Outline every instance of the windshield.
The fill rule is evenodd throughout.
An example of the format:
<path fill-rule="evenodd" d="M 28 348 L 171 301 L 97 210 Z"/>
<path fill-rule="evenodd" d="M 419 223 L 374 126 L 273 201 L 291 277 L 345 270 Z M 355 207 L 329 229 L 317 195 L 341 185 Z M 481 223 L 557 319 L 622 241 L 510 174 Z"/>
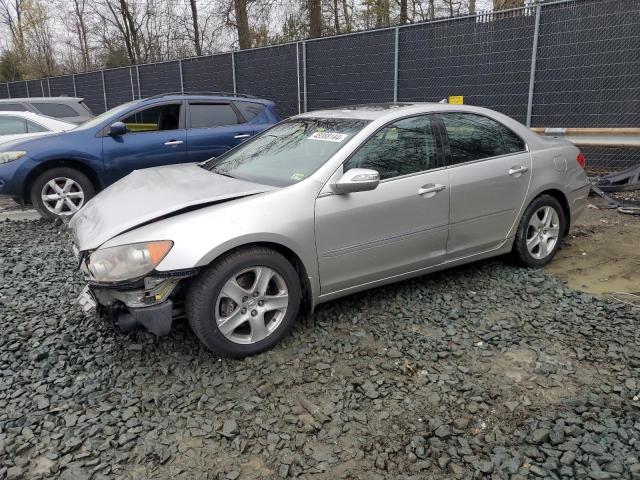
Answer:
<path fill-rule="evenodd" d="M 215 173 L 273 186 L 287 186 L 308 178 L 312 174 L 330 158 L 369 122 L 365 120 L 351 119 L 336 119 L 302 118 L 283 122 L 264 132 L 250 141 L 217 158 L 208 161 L 202 166 Z"/>
<path fill-rule="evenodd" d="M 130 108 L 134 104 L 139 102 L 139 100 L 135 100 L 118 106 L 111 109 L 80 124 L 76 129 L 81 129 L 92 128 L 98 126 L 105 120 L 113 116 L 117 116 Z"/>

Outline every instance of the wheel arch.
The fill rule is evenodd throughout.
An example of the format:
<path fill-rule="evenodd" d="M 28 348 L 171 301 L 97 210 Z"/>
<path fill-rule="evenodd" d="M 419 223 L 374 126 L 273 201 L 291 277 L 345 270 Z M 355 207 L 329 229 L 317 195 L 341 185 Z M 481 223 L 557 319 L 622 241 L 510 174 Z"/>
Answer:
<path fill-rule="evenodd" d="M 96 192 L 102 189 L 102 184 L 95 170 L 84 162 L 76 159 L 52 159 L 39 164 L 31 170 L 27 176 L 23 185 L 21 196 L 26 203 L 31 203 L 30 192 L 34 182 L 42 173 L 53 168 L 64 167 L 75 169 L 87 176 L 94 186 L 96 190 Z"/>
<path fill-rule="evenodd" d="M 567 235 L 569 231 L 571 223 L 571 211 L 568 199 L 565 193 L 558 189 L 554 188 L 550 188 L 542 191 L 537 194 L 531 201 L 543 195 L 547 195 L 551 196 L 557 200 L 560 204 L 563 210 L 564 215 L 566 220 L 565 231 L 563 232 L 563 236 Z"/>
<path fill-rule="evenodd" d="M 280 243 L 269 241 L 254 241 L 236 245 L 221 252 L 210 261 L 209 265 L 224 255 L 241 250 L 253 247 L 262 247 L 269 248 L 283 255 L 294 267 L 298 275 L 302 291 L 302 303 L 301 307 L 302 311 L 310 313 L 313 311 L 315 305 L 313 293 L 313 288 L 310 281 L 307 269 L 300 257 L 294 250 Z"/>

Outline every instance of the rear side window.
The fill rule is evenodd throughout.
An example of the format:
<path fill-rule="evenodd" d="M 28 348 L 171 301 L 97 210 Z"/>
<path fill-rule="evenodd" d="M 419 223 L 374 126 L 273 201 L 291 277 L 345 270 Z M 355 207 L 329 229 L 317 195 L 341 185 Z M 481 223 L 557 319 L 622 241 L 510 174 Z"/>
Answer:
<path fill-rule="evenodd" d="M 0 103 L 0 111 L 28 111 L 28 108 L 22 104 L 16 103 Z"/>
<path fill-rule="evenodd" d="M 236 102 L 234 103 L 244 118 L 247 122 L 251 120 L 260 114 L 264 111 L 266 107 L 265 105 L 251 102 Z"/>
<path fill-rule="evenodd" d="M 27 133 L 33 133 L 44 132 L 51 131 L 43 126 L 31 121 L 27 120 L 26 119 Z"/>
<path fill-rule="evenodd" d="M 167 104 L 152 107 L 140 110 L 121 120 L 128 128 L 129 131 L 135 133 L 158 131 L 174 130 L 179 129 L 180 117 L 180 104 Z"/>
<path fill-rule="evenodd" d="M 26 133 L 26 124 L 24 119 L 18 117 L 8 116 L 0 116 L 0 135 L 6 135 L 19 134 Z"/>
<path fill-rule="evenodd" d="M 501 124 L 489 118 L 480 115 L 461 113 L 443 113 L 441 116 L 447 131 L 449 141 L 451 160 L 451 164 L 458 164 L 517 152 L 525 150 L 525 145 L 522 139 Z"/>
<path fill-rule="evenodd" d="M 68 105 L 57 103 L 39 103 L 35 102 L 31 105 L 44 115 L 56 118 L 73 117 L 78 115 L 76 111 Z"/>
<path fill-rule="evenodd" d="M 192 104 L 190 106 L 190 124 L 191 128 L 207 128 L 220 126 L 238 124 L 238 119 L 237 114 L 230 104 Z"/>

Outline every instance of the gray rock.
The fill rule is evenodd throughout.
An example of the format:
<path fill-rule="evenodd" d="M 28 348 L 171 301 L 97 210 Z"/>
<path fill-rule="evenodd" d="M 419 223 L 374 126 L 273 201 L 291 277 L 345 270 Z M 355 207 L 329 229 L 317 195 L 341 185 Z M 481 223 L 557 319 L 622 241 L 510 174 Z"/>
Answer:
<path fill-rule="evenodd" d="M 534 430 L 529 438 L 530 442 L 536 444 L 541 444 L 549 440 L 550 430 L 545 428 L 540 428 Z"/>
<path fill-rule="evenodd" d="M 9 468 L 8 468 L 6 472 L 6 479 L 9 480 L 14 480 L 21 479 L 23 476 L 23 471 L 21 467 L 19 466 L 14 466 Z"/>

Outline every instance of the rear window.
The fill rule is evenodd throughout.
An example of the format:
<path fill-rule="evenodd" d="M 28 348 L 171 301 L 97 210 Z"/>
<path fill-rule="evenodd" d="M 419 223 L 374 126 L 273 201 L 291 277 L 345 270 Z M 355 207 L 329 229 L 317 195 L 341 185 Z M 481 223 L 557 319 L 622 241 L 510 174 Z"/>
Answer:
<path fill-rule="evenodd" d="M 28 111 L 28 108 L 22 104 L 16 103 L 0 103 L 0 111 Z"/>
<path fill-rule="evenodd" d="M 230 104 L 192 104 L 190 106 L 190 124 L 191 128 L 207 128 L 220 126 L 238 124 L 237 114 Z"/>
<path fill-rule="evenodd" d="M 58 103 L 39 103 L 35 102 L 31 105 L 44 115 L 56 118 L 73 117 L 78 116 L 78 113 L 74 109 L 67 105 Z"/>
<path fill-rule="evenodd" d="M 265 105 L 251 102 L 235 102 L 235 105 L 238 109 L 244 118 L 247 122 L 251 120 L 260 114 L 264 111 L 266 107 Z"/>

